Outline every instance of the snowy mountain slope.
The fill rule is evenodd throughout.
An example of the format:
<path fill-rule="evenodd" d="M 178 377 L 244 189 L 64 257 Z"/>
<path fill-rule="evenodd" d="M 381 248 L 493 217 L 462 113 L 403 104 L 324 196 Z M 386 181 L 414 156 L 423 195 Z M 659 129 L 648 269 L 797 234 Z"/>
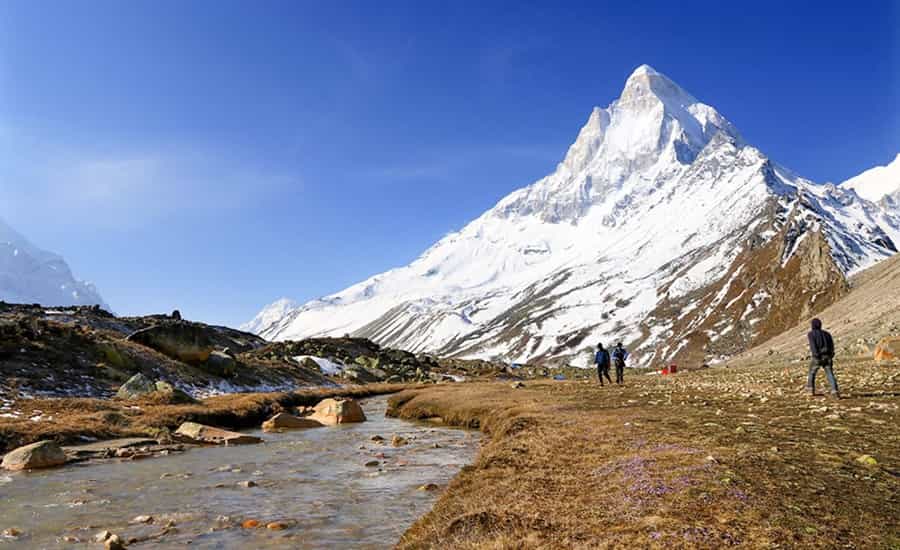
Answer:
<path fill-rule="evenodd" d="M 38 303 L 48 306 L 91 305 L 98 304 L 108 309 L 95 287 L 91 284 L 76 280 L 62 257 L 36 247 L 2 220 L 0 220 L 0 300 L 12 303 Z"/>
<path fill-rule="evenodd" d="M 900 235 L 900 218 L 846 190 L 809 182 L 774 163 L 746 142 L 724 117 L 645 64 L 629 76 L 621 96 L 606 108 L 595 108 L 555 172 L 513 193 L 458 232 L 446 236 L 409 265 L 382 273 L 336 294 L 294 308 L 259 332 L 264 338 L 285 339 L 349 333 L 367 336 L 385 345 L 451 355 L 525 361 L 552 360 L 584 364 L 594 343 L 620 340 L 631 345 L 640 364 L 676 359 L 703 361 L 740 349 L 809 310 L 824 307 L 845 290 L 844 276 L 893 254 Z"/>
<path fill-rule="evenodd" d="M 841 183 L 841 187 L 855 190 L 860 197 L 874 202 L 881 201 L 890 196 L 895 204 L 900 198 L 900 153 L 894 160 L 885 166 L 877 166 L 865 171 L 860 174 Z"/>
<path fill-rule="evenodd" d="M 300 305 L 296 302 L 287 298 L 281 298 L 266 307 L 261 311 L 250 321 L 241 325 L 238 329 L 248 332 L 259 334 L 266 332 L 270 326 L 276 323 L 289 312 Z"/>

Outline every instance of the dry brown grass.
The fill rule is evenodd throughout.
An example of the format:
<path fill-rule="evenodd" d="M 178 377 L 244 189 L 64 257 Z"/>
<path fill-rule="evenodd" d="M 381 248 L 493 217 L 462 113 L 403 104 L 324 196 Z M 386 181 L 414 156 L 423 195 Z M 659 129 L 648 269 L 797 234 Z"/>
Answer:
<path fill-rule="evenodd" d="M 84 436 L 102 439 L 138 436 L 158 436 L 176 428 L 183 421 L 192 421 L 233 429 L 254 427 L 273 414 L 290 407 L 313 405 L 325 397 L 344 396 L 359 398 L 396 392 L 411 386 L 399 384 L 372 384 L 374 385 L 310 389 L 284 393 L 231 394 L 213 397 L 194 404 L 171 404 L 151 398 L 130 401 L 81 398 L 20 399 L 13 407 L 23 413 L 20 419 L 0 418 L 0 454 L 21 445 L 45 439 L 53 439 L 63 444 L 77 442 Z M 35 422 L 28 419 L 39 414 L 43 420 Z"/>
<path fill-rule="evenodd" d="M 441 417 L 449 424 L 480 426 L 488 436 L 476 463 L 463 469 L 428 514 L 411 527 L 399 543 L 400 548 L 859 548 L 900 548 L 900 442 L 899 437 L 900 367 L 869 364 L 837 367 L 847 398 L 839 401 L 805 397 L 798 391 L 806 371 L 803 365 L 757 368 L 713 369 L 664 377 L 631 376 L 626 387 L 598 387 L 592 382 L 528 382 L 526 388 L 513 390 L 506 383 L 450 385 L 403 392 L 390 397 L 393 414 L 409 418 Z M 875 457 L 879 465 L 867 467 L 855 460 L 864 453 Z"/>

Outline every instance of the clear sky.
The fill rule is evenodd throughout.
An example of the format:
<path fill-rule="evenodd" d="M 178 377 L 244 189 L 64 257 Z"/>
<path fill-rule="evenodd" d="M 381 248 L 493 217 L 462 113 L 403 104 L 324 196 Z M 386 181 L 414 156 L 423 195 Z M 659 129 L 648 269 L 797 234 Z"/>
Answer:
<path fill-rule="evenodd" d="M 595 105 L 605 106 L 617 97 L 630 71 L 646 62 L 728 117 L 751 143 L 779 162 L 816 181 L 840 181 L 874 165 L 889 162 L 900 149 L 900 2 L 540 2 L 292 2 L 164 1 L 54 2 L 0 1 L 0 216 L 38 245 L 64 255 L 79 278 L 94 281 L 116 313 L 130 314 L 181 310 L 187 318 L 234 324 L 248 320 L 265 304 L 284 295 L 302 301 L 339 290 L 377 272 L 408 263 L 444 234 L 462 227 L 508 193 L 552 171 Z"/>

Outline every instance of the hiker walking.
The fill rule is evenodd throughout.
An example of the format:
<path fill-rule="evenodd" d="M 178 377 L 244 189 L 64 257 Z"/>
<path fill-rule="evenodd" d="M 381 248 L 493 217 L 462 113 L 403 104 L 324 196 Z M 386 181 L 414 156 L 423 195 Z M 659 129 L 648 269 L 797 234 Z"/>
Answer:
<path fill-rule="evenodd" d="M 624 384 L 624 369 L 626 364 L 626 360 L 629 355 L 620 341 L 612 352 L 612 358 L 615 365 L 616 375 L 616 384 Z"/>
<path fill-rule="evenodd" d="M 599 382 L 601 386 L 604 386 L 603 377 L 605 376 L 611 385 L 612 381 L 609 374 L 611 361 L 609 352 L 605 350 L 602 343 L 598 343 L 597 350 L 595 357 L 595 364 L 597 365 Z"/>
<path fill-rule="evenodd" d="M 816 318 L 811 320 L 811 329 L 808 335 L 811 359 L 806 389 L 815 396 L 815 380 L 817 372 L 820 368 L 824 370 L 831 388 L 831 393 L 833 397 L 839 398 L 839 392 L 837 382 L 833 372 L 834 343 L 830 333 L 822 329 L 822 323 L 820 319 Z"/>

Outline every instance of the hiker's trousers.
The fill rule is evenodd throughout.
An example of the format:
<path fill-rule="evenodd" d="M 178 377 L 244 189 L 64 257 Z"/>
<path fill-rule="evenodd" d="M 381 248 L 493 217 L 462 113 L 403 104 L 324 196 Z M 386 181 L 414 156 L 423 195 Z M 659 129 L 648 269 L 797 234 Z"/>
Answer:
<path fill-rule="evenodd" d="M 812 358 L 810 363 L 810 367 L 808 375 L 807 388 L 814 393 L 815 389 L 815 380 L 817 373 L 820 368 L 824 370 L 828 381 L 831 387 L 832 393 L 838 393 L 838 385 L 833 370 L 833 362 L 831 357 L 818 359 Z"/>
<path fill-rule="evenodd" d="M 603 385 L 603 377 L 605 376 L 607 380 L 611 385 L 612 381 L 609 374 L 609 370 L 610 370 L 608 365 L 598 365 L 598 377 L 601 385 Z"/>

